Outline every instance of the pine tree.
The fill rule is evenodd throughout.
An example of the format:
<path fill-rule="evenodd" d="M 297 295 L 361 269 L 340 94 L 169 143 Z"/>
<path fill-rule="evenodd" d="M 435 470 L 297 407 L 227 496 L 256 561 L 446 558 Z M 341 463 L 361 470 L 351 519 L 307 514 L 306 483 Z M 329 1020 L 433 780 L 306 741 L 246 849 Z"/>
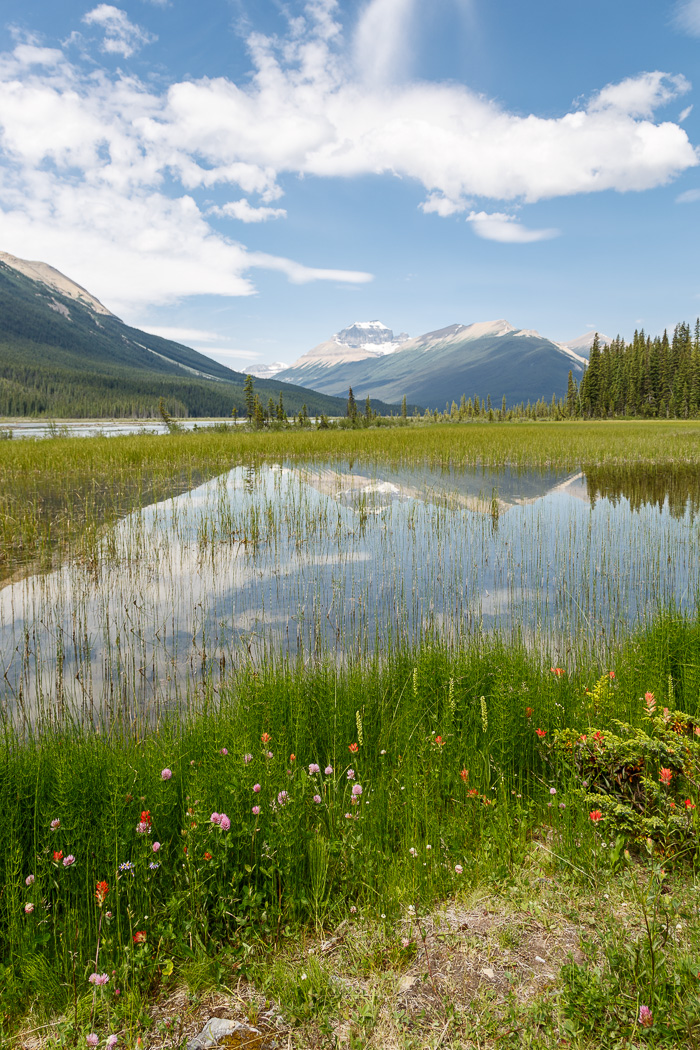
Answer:
<path fill-rule="evenodd" d="M 357 416 L 357 410 L 356 401 L 351 387 L 349 387 L 346 416 L 352 420 L 355 420 Z"/>
<path fill-rule="evenodd" d="M 246 377 L 244 385 L 244 395 L 246 407 L 246 414 L 249 421 L 253 420 L 255 405 L 254 379 L 252 375 L 248 374 Z"/>
<path fill-rule="evenodd" d="M 402 419 L 407 419 L 407 399 L 404 393 L 401 403 L 401 415 Z"/>

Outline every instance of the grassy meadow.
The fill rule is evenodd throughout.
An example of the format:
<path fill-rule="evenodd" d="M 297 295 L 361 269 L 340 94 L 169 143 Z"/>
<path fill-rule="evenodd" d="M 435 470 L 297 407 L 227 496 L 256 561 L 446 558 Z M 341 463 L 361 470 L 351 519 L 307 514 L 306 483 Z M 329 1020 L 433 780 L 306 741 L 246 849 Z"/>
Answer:
<path fill-rule="evenodd" d="M 0 1041 L 9 1046 L 74 1045 L 176 1046 L 220 1005 L 295 1047 L 616 1047 L 700 1045 L 700 931 L 696 805 L 700 807 L 700 622 L 695 611 L 667 607 L 595 651 L 572 636 L 563 656 L 481 629 L 452 636 L 439 624 L 414 645 L 401 633 L 355 660 L 337 660 L 336 649 L 203 672 L 195 703 L 158 709 L 157 719 L 98 715 L 88 724 L 69 717 L 3 719 L 0 756 Z M 419 424 L 373 431 L 200 432 L 157 436 L 0 442 L 0 574 L 5 578 L 106 558 L 113 526 L 126 515 L 236 467 L 274 462 L 381 464 L 395 470 L 424 465 L 451 473 L 465 467 L 589 470 L 598 497 L 670 509 L 695 544 L 700 425 L 691 423 Z M 290 502 L 273 526 L 308 540 L 310 529 Z M 224 541 L 222 529 L 208 536 L 205 553 Z"/>

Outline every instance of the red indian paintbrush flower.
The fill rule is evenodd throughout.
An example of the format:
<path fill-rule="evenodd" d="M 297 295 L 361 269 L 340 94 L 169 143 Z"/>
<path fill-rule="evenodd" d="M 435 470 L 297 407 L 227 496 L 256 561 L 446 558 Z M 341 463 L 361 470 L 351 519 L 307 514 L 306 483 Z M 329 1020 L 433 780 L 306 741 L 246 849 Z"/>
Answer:
<path fill-rule="evenodd" d="M 104 880 L 97 882 L 96 887 L 95 898 L 101 907 L 109 891 L 109 887 L 107 881 Z"/>

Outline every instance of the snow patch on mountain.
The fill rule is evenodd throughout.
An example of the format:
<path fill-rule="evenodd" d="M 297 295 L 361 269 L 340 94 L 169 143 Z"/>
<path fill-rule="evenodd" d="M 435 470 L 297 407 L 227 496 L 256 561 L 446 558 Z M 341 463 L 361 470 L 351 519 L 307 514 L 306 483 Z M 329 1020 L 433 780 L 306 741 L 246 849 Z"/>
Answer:
<path fill-rule="evenodd" d="M 280 362 L 273 362 L 269 364 L 262 364 L 252 365 L 242 370 L 244 374 L 252 376 L 259 379 L 272 379 L 279 373 L 290 367 L 288 364 Z"/>

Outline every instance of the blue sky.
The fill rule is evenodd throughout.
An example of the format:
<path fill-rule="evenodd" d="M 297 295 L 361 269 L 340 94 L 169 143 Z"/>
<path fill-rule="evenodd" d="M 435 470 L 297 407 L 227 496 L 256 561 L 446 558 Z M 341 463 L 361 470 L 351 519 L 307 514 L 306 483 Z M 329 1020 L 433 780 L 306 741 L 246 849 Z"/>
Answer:
<path fill-rule="evenodd" d="M 204 0 L 127 0 L 122 4 L 4 0 L 0 49 L 0 250 L 48 262 L 85 286 L 127 322 L 179 339 L 233 367 L 292 360 L 352 321 L 378 319 L 413 336 L 445 325 L 501 318 L 562 341 L 592 328 L 629 337 L 637 326 L 653 333 L 700 314 L 700 266 L 696 258 L 700 211 L 700 109 L 694 77 L 700 66 L 700 0 L 591 0 L 585 5 L 542 0 Z"/>

